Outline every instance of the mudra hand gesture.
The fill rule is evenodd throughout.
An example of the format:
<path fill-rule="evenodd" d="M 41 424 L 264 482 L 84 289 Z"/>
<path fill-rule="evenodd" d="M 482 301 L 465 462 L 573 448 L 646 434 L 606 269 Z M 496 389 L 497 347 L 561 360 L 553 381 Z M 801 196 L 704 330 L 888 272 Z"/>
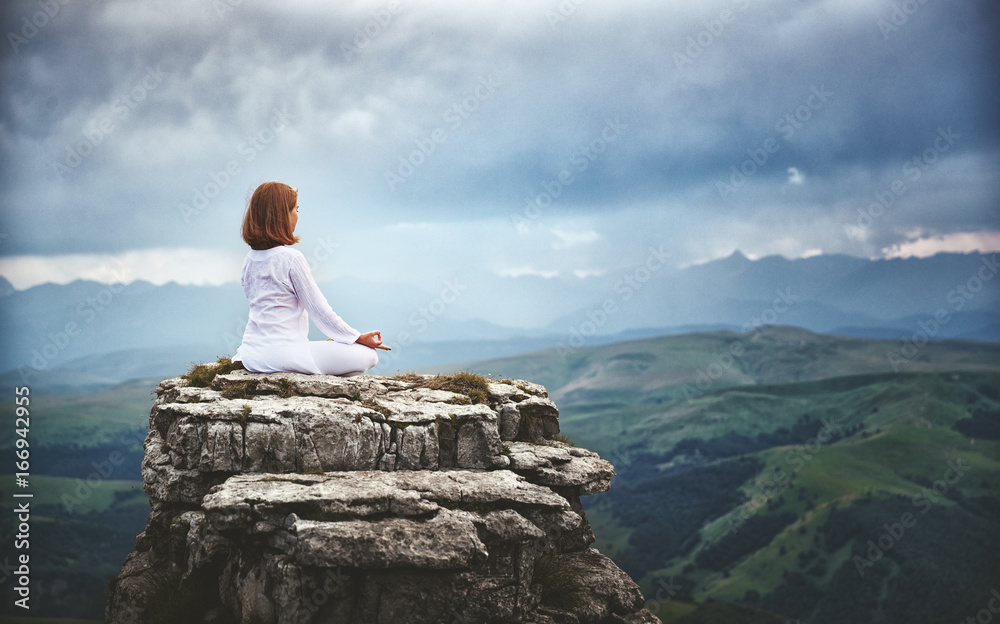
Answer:
<path fill-rule="evenodd" d="M 375 349 L 391 350 L 390 347 L 383 345 L 380 331 L 373 331 L 361 334 L 355 342 L 362 345 Z"/>

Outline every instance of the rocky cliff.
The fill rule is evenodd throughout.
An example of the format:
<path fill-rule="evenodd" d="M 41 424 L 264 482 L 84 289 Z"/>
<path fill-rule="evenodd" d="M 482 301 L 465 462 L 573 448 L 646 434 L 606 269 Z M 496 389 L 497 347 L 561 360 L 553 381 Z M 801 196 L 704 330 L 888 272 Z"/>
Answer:
<path fill-rule="evenodd" d="M 215 622 L 220 624 L 419 623 L 659 623 L 646 609 L 638 586 L 609 559 L 588 546 L 595 540 L 579 497 L 607 490 L 614 467 L 594 453 L 558 441 L 558 412 L 542 386 L 518 380 L 491 381 L 472 375 L 339 378 L 282 373 L 260 374 L 220 369 L 196 388 L 194 376 L 169 379 L 158 384 L 145 446 L 143 480 L 152 505 L 147 525 L 110 588 L 106 617 L 108 624 Z"/>

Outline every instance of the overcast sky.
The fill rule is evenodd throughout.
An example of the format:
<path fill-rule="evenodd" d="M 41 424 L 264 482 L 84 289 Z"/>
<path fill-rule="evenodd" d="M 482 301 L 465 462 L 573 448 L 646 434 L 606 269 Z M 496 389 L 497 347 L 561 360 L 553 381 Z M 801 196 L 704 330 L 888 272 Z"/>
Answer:
<path fill-rule="evenodd" d="M 4 1 L 3 97 L 0 121 L 3 220 L 0 226 L 0 273 L 20 289 L 47 281 L 145 279 L 155 282 L 218 283 L 237 280 L 246 247 L 238 232 L 247 196 L 258 183 L 275 178 L 299 187 L 301 250 L 313 259 L 319 280 L 348 275 L 377 282 L 404 282 L 434 291 L 446 278 L 505 278 L 510 285 L 535 277 L 584 280 L 641 264 L 653 248 L 666 250 L 674 267 L 706 261 L 740 250 L 752 258 L 779 253 L 789 258 L 836 253 L 875 258 L 932 254 L 937 251 L 1000 251 L 1000 151 L 998 147 L 998 5 L 995 1 L 739 0 L 688 2 L 655 0 L 407 1 L 356 2 L 216 0 Z"/>

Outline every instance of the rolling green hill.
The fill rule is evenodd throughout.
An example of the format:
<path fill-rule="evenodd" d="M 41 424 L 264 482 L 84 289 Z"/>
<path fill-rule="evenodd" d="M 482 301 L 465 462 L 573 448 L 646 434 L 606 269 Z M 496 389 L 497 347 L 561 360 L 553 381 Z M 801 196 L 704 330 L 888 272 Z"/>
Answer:
<path fill-rule="evenodd" d="M 614 462 L 618 475 L 610 492 L 584 500 L 600 548 L 640 582 L 652 608 L 667 622 L 770 621 L 766 612 L 805 622 L 957 622 L 981 609 L 1000 580 L 994 560 L 1000 540 L 1000 345 L 950 341 L 926 344 L 908 360 L 896 358 L 903 343 L 823 336 L 792 328 L 766 328 L 749 336 L 723 332 L 666 337 L 576 350 L 552 350 L 469 365 L 478 372 L 529 379 L 545 384 L 561 409 L 561 428 L 566 435 Z"/>
<path fill-rule="evenodd" d="M 151 393 L 161 379 L 135 379 L 93 393 L 77 394 L 50 394 L 29 396 L 32 418 L 30 435 L 42 446 L 77 445 L 83 447 L 92 447 L 120 442 L 123 435 L 135 430 L 147 428 L 149 413 L 155 396 Z M 13 406 L 14 402 L 12 398 L 7 404 Z"/>
<path fill-rule="evenodd" d="M 109 578 L 117 574 L 126 555 L 133 550 L 136 536 L 143 530 L 149 511 L 149 501 L 139 481 L 91 480 L 89 485 L 79 479 L 31 475 L 30 479 L 31 503 L 30 534 L 30 564 L 32 587 L 31 618 L 25 618 L 23 609 L 13 606 L 13 599 L 4 601 L 0 609 L 0 623 L 47 622 L 54 624 L 79 624 L 103 619 L 106 585 Z M 24 500 L 10 498 L 15 484 L 9 474 L 0 479 L 0 496 L 8 500 Z M 16 526 L 6 521 L 0 528 L 0 541 L 13 545 Z M 77 620 L 48 618 L 82 618 Z M 4 581 L 13 582 L 9 576 Z"/>
<path fill-rule="evenodd" d="M 792 328 L 765 328 L 750 334 L 715 332 L 672 336 L 576 349 L 556 349 L 464 365 L 479 372 L 527 379 L 545 384 L 559 406 L 563 433 L 615 463 L 618 474 L 610 492 L 583 500 L 600 548 L 641 583 L 649 606 L 667 623 L 907 622 L 958 622 L 982 609 L 1000 580 L 994 561 L 1000 541 L 1000 345 L 955 341 L 929 343 L 903 361 L 893 358 L 902 342 L 823 336 Z M 106 577 L 115 572 L 144 524 L 149 505 L 138 481 L 143 436 L 156 379 L 144 379 L 85 395 L 45 395 L 32 398 L 32 488 L 37 492 L 33 507 L 39 560 L 33 576 L 58 595 L 39 616 L 101 618 Z M 118 451 L 124 460 L 87 492 L 81 485 Z M 10 497 L 11 478 L 0 480 L 0 496 Z M 5 606 L 0 614 L 17 615 Z"/>
<path fill-rule="evenodd" d="M 698 396 L 708 391 L 733 386 L 818 380 L 855 374 L 987 369 L 1000 371 L 1000 345 L 967 341 L 930 342 L 918 348 L 912 357 L 906 358 L 902 350 L 905 342 L 822 335 L 798 328 L 766 326 L 745 334 L 726 331 L 675 335 L 590 347 L 557 347 L 517 356 L 428 369 L 443 372 L 465 367 L 481 372 L 528 379 L 544 385 L 562 410 L 582 403 L 591 406 L 604 402 L 645 403 Z"/>
<path fill-rule="evenodd" d="M 46 620 L 42 616 L 100 621 L 103 617 L 106 580 L 117 573 L 126 554 L 134 549 L 135 538 L 143 529 L 149 510 L 149 500 L 142 488 L 139 466 L 143 455 L 143 446 L 152 398 L 150 393 L 159 379 L 130 381 L 95 393 L 72 395 L 29 395 L 30 425 L 28 439 L 31 446 L 29 488 L 23 491 L 31 492 L 31 576 L 38 600 L 33 600 L 32 621 L 74 624 L 79 620 Z M 10 599 L 0 609 L 0 622 L 20 622 L 22 609 L 14 607 Z M 15 486 L 13 474 L 0 475 L 0 497 L 10 501 Z M 0 542 L 13 545 L 14 524 L 5 521 L 0 527 Z M 13 435 L 4 438 L 0 453 L 13 459 Z M 6 412 L 13 414 L 15 408 L 11 399 Z M 13 470 L 12 460 L 5 472 Z"/>
<path fill-rule="evenodd" d="M 611 450 L 620 474 L 610 492 L 588 505 L 601 548 L 617 559 L 650 593 L 665 579 L 684 586 L 686 595 L 759 605 L 787 616 L 814 622 L 847 621 L 846 615 L 862 618 L 895 605 L 884 621 L 907 622 L 961 620 L 962 609 L 969 610 L 999 582 L 992 556 L 1000 550 L 1000 443 L 979 437 L 974 423 L 1000 417 L 998 372 L 907 375 L 889 382 L 876 375 L 864 386 L 856 376 L 847 390 L 813 382 L 752 392 L 725 390 L 704 399 L 704 410 L 674 404 L 633 426 L 624 439 L 647 441 Z M 915 524 L 878 560 L 869 561 L 867 539 L 876 541 L 907 512 Z M 832 600 L 846 591 L 853 595 L 871 587 L 865 578 L 879 580 L 870 603 L 834 604 Z M 592 420 L 566 424 L 570 437 L 607 429 Z M 945 594 L 931 592 L 947 579 Z M 748 405 L 768 405 L 768 410 L 749 410 Z M 791 599 L 811 595 L 803 606 Z M 835 613 L 846 619 L 826 618 L 823 613 Z M 942 611 L 942 605 L 958 605 L 954 611 Z M 767 427 L 751 426 L 766 418 Z"/>

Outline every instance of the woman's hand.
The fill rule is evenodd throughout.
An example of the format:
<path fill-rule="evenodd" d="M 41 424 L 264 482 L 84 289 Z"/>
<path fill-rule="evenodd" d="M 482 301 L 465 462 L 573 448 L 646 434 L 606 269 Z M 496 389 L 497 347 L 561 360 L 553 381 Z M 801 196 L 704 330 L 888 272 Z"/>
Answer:
<path fill-rule="evenodd" d="M 374 331 L 362 334 L 356 339 L 356 343 L 375 349 L 392 350 L 388 347 L 383 345 L 380 332 L 378 331 Z"/>

